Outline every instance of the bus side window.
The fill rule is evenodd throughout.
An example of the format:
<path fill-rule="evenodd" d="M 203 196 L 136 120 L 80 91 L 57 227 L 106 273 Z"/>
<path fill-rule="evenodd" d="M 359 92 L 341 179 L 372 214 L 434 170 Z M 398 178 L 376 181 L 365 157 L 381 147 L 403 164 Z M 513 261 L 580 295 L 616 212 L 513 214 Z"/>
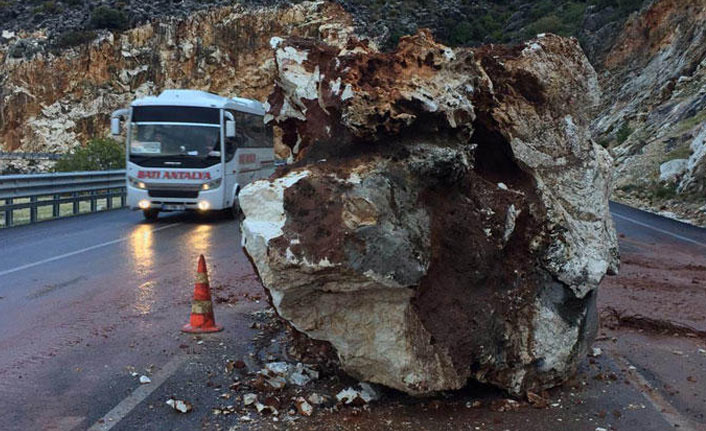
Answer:
<path fill-rule="evenodd" d="M 242 148 L 255 148 L 262 147 L 263 135 L 264 135 L 262 117 L 257 115 L 240 112 L 235 112 L 236 122 L 236 134 L 238 137 L 238 145 Z"/>
<path fill-rule="evenodd" d="M 271 124 L 266 124 L 265 126 L 264 124 L 265 132 L 265 136 L 263 144 L 264 147 L 273 147 L 274 143 L 273 138 L 273 128 Z"/>

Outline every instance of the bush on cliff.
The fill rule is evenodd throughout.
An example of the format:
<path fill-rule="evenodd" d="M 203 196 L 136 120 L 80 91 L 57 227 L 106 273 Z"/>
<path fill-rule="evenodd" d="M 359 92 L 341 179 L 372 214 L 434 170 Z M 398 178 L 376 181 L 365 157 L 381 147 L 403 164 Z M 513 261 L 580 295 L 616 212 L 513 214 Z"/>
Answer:
<path fill-rule="evenodd" d="M 96 33 L 92 31 L 85 31 L 81 30 L 79 31 L 69 31 L 60 35 L 56 40 L 52 46 L 56 48 L 61 49 L 77 46 L 91 41 L 96 38 Z"/>
<path fill-rule="evenodd" d="M 122 30 L 127 28 L 128 21 L 127 17 L 123 11 L 106 6 L 100 6 L 94 10 L 91 16 L 90 23 L 93 28 L 98 29 Z"/>
<path fill-rule="evenodd" d="M 86 146 L 76 148 L 67 156 L 59 160 L 54 168 L 56 172 L 93 171 L 121 169 L 125 169 L 125 157 L 124 148 L 122 144 L 110 138 L 99 138 L 91 140 Z"/>

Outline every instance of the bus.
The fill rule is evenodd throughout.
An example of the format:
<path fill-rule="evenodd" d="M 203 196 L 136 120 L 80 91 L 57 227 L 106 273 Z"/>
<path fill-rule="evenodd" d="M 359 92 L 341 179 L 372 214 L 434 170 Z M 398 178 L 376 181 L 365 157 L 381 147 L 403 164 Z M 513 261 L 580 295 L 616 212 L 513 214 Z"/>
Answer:
<path fill-rule="evenodd" d="M 229 210 L 235 215 L 239 215 L 238 194 L 240 189 L 252 181 L 270 176 L 274 171 L 273 129 L 262 122 L 265 113 L 262 102 L 241 98 L 227 98 L 203 91 L 191 90 L 165 90 L 159 95 L 135 99 L 128 108 L 115 111 L 111 117 L 111 135 L 121 135 L 122 124 L 125 122 L 127 207 L 141 210 L 147 220 L 156 220 L 160 212 L 192 210 L 200 211 Z"/>

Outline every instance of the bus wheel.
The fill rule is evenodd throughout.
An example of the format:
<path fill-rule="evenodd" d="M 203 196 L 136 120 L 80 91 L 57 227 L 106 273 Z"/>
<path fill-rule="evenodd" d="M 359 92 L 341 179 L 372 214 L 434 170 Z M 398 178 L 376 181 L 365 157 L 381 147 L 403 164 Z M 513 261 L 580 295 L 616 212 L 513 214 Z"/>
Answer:
<path fill-rule="evenodd" d="M 144 210 L 143 211 L 143 215 L 146 220 L 151 221 L 155 221 L 157 220 L 159 211 L 156 209 L 146 209 Z"/>
<path fill-rule="evenodd" d="M 238 200 L 236 200 L 233 204 L 231 209 L 232 217 L 236 220 L 240 220 L 242 216 L 242 213 L 239 204 Z"/>

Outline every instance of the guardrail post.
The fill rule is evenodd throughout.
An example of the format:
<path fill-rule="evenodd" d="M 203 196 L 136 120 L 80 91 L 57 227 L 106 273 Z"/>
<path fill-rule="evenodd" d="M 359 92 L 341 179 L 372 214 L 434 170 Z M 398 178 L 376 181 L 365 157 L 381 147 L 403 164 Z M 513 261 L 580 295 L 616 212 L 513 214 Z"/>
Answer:
<path fill-rule="evenodd" d="M 127 193 L 123 192 L 120 197 L 121 201 L 121 205 L 120 203 L 121 208 L 126 206 L 126 194 Z"/>
<path fill-rule="evenodd" d="M 5 211 L 5 227 L 9 227 L 13 225 L 13 210 L 14 209 L 10 208 Z M 10 206 L 14 203 L 12 198 L 9 198 L 5 200 L 5 204 Z"/>
<path fill-rule="evenodd" d="M 96 195 L 96 191 L 91 191 L 90 194 L 90 212 L 92 213 L 97 211 L 97 200 L 95 196 Z"/>
<path fill-rule="evenodd" d="M 37 204 L 36 206 L 37 200 L 37 196 L 31 196 L 30 199 L 30 209 L 29 207 L 30 213 L 30 223 L 36 223 L 37 219 Z"/>
<path fill-rule="evenodd" d="M 79 197 L 79 193 L 74 191 L 71 195 L 73 200 L 72 205 L 73 205 L 72 214 L 75 215 L 79 214 L 80 206 Z"/>
<path fill-rule="evenodd" d="M 53 218 L 58 218 L 60 215 L 60 201 L 61 195 L 56 193 L 53 197 L 52 214 Z"/>
<path fill-rule="evenodd" d="M 112 189 L 108 189 L 107 191 L 106 206 L 107 210 L 109 210 L 113 208 L 112 202 L 113 198 L 113 191 Z"/>

